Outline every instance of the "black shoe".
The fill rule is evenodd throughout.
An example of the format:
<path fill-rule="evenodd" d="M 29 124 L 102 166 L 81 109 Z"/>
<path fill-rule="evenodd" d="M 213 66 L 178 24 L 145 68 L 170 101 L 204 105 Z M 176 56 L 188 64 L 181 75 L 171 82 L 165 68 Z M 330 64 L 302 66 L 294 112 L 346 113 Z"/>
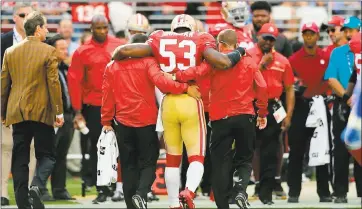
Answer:
<path fill-rule="evenodd" d="M 345 196 L 339 197 L 337 196 L 335 200 L 334 199 L 334 203 L 348 203 L 348 201 L 346 197 Z"/>
<path fill-rule="evenodd" d="M 38 187 L 36 186 L 32 186 L 29 191 L 30 201 L 31 204 L 33 209 L 43 209 L 45 208 L 43 203 L 40 197 L 41 197 L 41 193 Z"/>
<path fill-rule="evenodd" d="M 288 203 L 299 203 L 299 197 L 295 197 L 291 196 L 288 198 Z"/>
<path fill-rule="evenodd" d="M 9 199 L 5 198 L 6 197 L 1 197 L 1 206 L 8 206 L 9 204 Z"/>
<path fill-rule="evenodd" d="M 152 190 L 151 193 L 150 191 L 147 195 L 147 198 L 148 202 L 157 201 L 159 201 L 159 199 L 153 192 Z"/>
<path fill-rule="evenodd" d="M 136 194 L 132 196 L 132 200 L 133 204 L 135 207 L 135 208 L 142 209 L 147 209 L 147 203 L 144 198 L 143 198 L 138 194 Z"/>
<path fill-rule="evenodd" d="M 59 192 L 61 191 L 54 192 L 56 191 L 53 191 L 53 196 L 55 200 L 74 200 L 76 199 L 72 197 L 67 190 L 62 190 L 64 191 Z"/>
<path fill-rule="evenodd" d="M 113 197 L 110 199 L 114 202 L 117 202 L 125 200 L 124 199 L 124 194 L 120 191 L 115 191 Z"/>
<path fill-rule="evenodd" d="M 230 197 L 228 200 L 228 202 L 231 206 L 231 204 L 236 204 L 236 202 L 234 198 Z"/>
<path fill-rule="evenodd" d="M 281 199 L 285 200 L 287 197 L 287 196 L 283 189 L 281 185 L 281 180 L 279 179 L 280 180 L 276 180 L 275 185 L 274 192 L 276 196 L 277 199 Z"/>
<path fill-rule="evenodd" d="M 264 204 L 267 205 L 272 205 L 275 203 L 271 200 L 265 200 L 261 202 Z"/>
<path fill-rule="evenodd" d="M 240 192 L 236 195 L 235 199 L 236 203 L 240 209 L 246 209 L 250 208 L 250 205 L 248 201 L 248 196 L 246 192 Z"/>
<path fill-rule="evenodd" d="M 107 198 L 107 194 L 103 193 L 105 192 L 99 191 L 98 195 L 97 195 L 96 199 L 93 200 L 92 203 L 95 204 L 106 202 Z"/>
<path fill-rule="evenodd" d="M 42 191 L 41 200 L 44 202 L 48 202 L 55 201 L 55 199 L 50 195 L 48 191 L 47 191 L 43 193 Z"/>
<path fill-rule="evenodd" d="M 323 197 L 320 197 L 320 202 L 333 202 L 333 200 L 332 196 L 327 196 Z"/>

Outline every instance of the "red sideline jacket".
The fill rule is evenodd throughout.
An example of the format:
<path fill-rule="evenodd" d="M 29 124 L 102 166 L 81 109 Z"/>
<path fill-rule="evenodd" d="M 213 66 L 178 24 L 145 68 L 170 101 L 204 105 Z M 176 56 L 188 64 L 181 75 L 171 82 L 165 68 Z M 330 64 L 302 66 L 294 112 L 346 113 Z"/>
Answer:
<path fill-rule="evenodd" d="M 117 47 L 123 43 L 121 40 L 109 35 L 104 43 L 99 43 L 92 39 L 81 46 L 75 51 L 72 57 L 72 61 L 68 71 L 67 77 L 70 97 L 72 105 L 74 110 L 82 110 L 82 104 L 87 104 L 95 106 L 101 106 L 102 98 L 102 79 L 106 66 L 111 60 L 111 55 L 116 47 Z"/>
<path fill-rule="evenodd" d="M 279 99 L 282 94 L 284 86 L 292 86 L 294 83 L 294 78 L 293 71 L 289 62 L 287 58 L 282 55 L 274 50 L 273 51 L 273 61 L 268 65 L 266 70 L 262 70 L 262 75 L 266 82 L 267 86 L 268 98 L 271 99 Z M 253 58 L 254 62 L 260 65 L 262 60 L 263 54 L 258 45 L 254 47 L 247 51 Z"/>
<path fill-rule="evenodd" d="M 148 57 L 147 58 L 135 59 L 129 59 L 121 61 L 113 61 L 107 65 L 103 80 L 102 91 L 103 95 L 102 99 L 101 116 L 101 121 L 102 125 L 111 125 L 112 119 L 114 118 L 124 125 L 132 127 L 143 127 L 149 125 L 156 124 L 158 110 L 156 104 L 155 89 L 155 85 L 164 93 L 181 94 L 187 91 L 188 85 L 185 83 L 180 83 L 166 78 L 160 69 L 157 62 L 154 58 Z"/>
<path fill-rule="evenodd" d="M 249 57 L 243 57 L 241 61 L 236 66 L 231 69 L 225 70 L 214 70 L 208 63 L 204 62 L 199 66 L 190 68 L 188 70 L 176 72 L 176 81 L 185 82 L 210 73 L 211 75 L 211 82 L 210 103 L 209 110 L 210 120 L 213 121 L 232 116 L 243 114 L 249 114 L 254 115 L 255 113 L 253 105 L 253 100 L 257 98 L 256 106 L 259 108 L 258 115 L 263 117 L 268 114 L 267 108 L 268 104 L 267 87 L 262 75 L 254 61 Z"/>

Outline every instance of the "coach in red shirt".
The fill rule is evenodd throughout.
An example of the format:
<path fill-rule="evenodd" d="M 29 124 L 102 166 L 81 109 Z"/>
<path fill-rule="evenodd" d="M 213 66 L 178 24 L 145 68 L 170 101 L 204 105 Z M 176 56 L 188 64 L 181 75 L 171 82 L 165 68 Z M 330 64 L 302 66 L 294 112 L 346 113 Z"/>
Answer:
<path fill-rule="evenodd" d="M 318 47 L 317 42 L 319 39 L 319 28 L 314 22 L 305 24 L 302 27 L 302 35 L 304 42 L 303 47 L 292 55 L 289 59 L 295 74 L 302 82 L 306 87 L 304 93 L 302 92 L 297 96 L 295 109 L 292 120 L 292 125 L 289 131 L 289 148 L 290 146 L 288 169 L 289 202 L 293 203 L 297 202 L 301 191 L 303 160 L 308 145 L 314 133 L 314 128 L 307 128 L 305 124 L 308 117 L 313 96 L 322 95 L 326 95 L 329 88 L 327 82 L 323 80 L 324 74 L 328 65 L 327 61 L 328 57 L 328 54 Z M 329 179 L 328 164 L 321 166 L 316 166 L 317 180 L 317 192 L 320 198 L 320 202 L 331 202 L 332 200 L 329 188 Z M 330 121 L 330 115 L 327 107 L 326 106 L 327 111 L 328 121 Z"/>
<path fill-rule="evenodd" d="M 259 199 L 265 204 L 273 204 L 272 199 L 272 192 L 276 184 L 280 183 L 280 179 L 276 179 L 275 177 L 277 169 L 277 154 L 279 150 L 279 136 L 282 130 L 286 130 L 289 128 L 291 119 L 293 112 L 295 99 L 293 86 L 294 78 L 292 70 L 288 60 L 281 54 L 274 50 L 274 45 L 279 32 L 276 26 L 270 23 L 265 23 L 257 33 L 258 42 L 256 46 L 248 51 L 255 62 L 258 63 L 258 67 L 262 74 L 268 86 L 268 95 L 269 101 L 268 108 L 269 112 L 268 119 L 268 124 L 266 128 L 262 130 L 257 130 L 257 139 L 255 156 L 260 158 L 260 184 Z M 286 95 L 286 101 L 287 107 L 285 111 L 280 99 L 283 89 L 285 89 Z M 259 168 L 254 167 L 254 171 Z"/>
<path fill-rule="evenodd" d="M 245 57 L 233 68 L 226 70 L 216 70 L 210 65 L 205 62 L 198 67 L 192 67 L 184 71 L 177 71 L 174 78 L 178 81 L 185 82 L 203 77 L 208 74 L 211 78 L 209 113 L 211 122 L 212 130 L 210 145 L 210 152 L 212 167 L 212 187 L 216 203 L 218 208 L 229 209 L 228 197 L 230 189 L 228 177 L 233 178 L 229 174 L 234 163 L 239 175 L 240 182 L 236 183 L 231 197 L 235 199 L 239 207 L 244 207 L 248 204 L 246 190 L 249 180 L 251 172 L 251 162 L 254 148 L 255 130 L 253 99 L 258 98 L 256 104 L 259 108 L 257 122 L 260 128 L 266 125 L 267 105 L 267 95 L 266 84 L 254 61 L 251 57 Z M 218 34 L 219 51 L 226 53 L 235 49 L 237 44 L 237 36 L 234 30 L 226 29 Z M 235 141 L 236 152 L 234 156 L 231 150 L 234 139 Z"/>
<path fill-rule="evenodd" d="M 108 20 L 103 15 L 97 15 L 93 17 L 91 26 L 92 34 L 92 40 L 81 46 L 74 52 L 71 64 L 70 65 L 67 78 L 72 107 L 76 111 L 75 122 L 76 127 L 77 125 L 85 121 L 90 133 L 86 135 L 82 134 L 81 143 L 87 144 L 89 140 L 91 144 L 90 149 L 91 179 L 84 179 L 89 187 L 96 185 L 97 175 L 97 142 L 102 130 L 101 119 L 102 85 L 102 79 L 106 65 L 111 61 L 111 54 L 115 48 L 121 44 L 120 40 L 108 35 Z M 94 202 L 104 202 L 109 194 L 108 189 L 104 188 L 98 187 L 98 195 Z M 82 166 L 82 174 L 86 173 L 86 166 Z M 82 153 L 87 153 L 87 150 L 82 150 Z M 81 165 L 85 165 L 83 161 Z"/>

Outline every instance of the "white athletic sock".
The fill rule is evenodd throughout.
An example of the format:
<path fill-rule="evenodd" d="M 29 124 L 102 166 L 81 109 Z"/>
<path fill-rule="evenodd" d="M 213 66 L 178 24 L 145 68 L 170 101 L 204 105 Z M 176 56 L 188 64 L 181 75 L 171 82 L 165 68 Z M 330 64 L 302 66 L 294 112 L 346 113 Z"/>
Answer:
<path fill-rule="evenodd" d="M 187 171 L 187 175 L 186 186 L 190 191 L 195 192 L 199 185 L 203 176 L 204 170 L 204 165 L 201 163 L 197 161 L 193 161 L 195 162 L 190 163 L 189 167 Z"/>
<path fill-rule="evenodd" d="M 279 176 L 275 176 L 275 180 L 280 180 L 282 178 Z"/>
<path fill-rule="evenodd" d="M 117 182 L 116 185 L 116 191 L 119 191 L 123 193 L 123 183 L 121 182 Z"/>
<path fill-rule="evenodd" d="M 171 167 L 166 167 L 165 170 L 165 179 L 167 190 L 170 207 L 179 207 L 180 205 L 178 195 L 179 197 L 180 179 L 180 170 L 179 168 Z"/>

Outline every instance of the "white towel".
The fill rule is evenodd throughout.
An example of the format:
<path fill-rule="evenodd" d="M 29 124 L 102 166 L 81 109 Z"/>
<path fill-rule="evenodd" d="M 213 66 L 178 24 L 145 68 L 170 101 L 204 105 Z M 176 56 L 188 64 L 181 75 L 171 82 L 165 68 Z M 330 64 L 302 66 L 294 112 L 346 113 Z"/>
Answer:
<path fill-rule="evenodd" d="M 330 156 L 329 152 L 330 148 L 329 146 L 328 131 L 328 124 L 327 120 L 326 107 L 322 96 L 313 96 L 313 103 L 310 110 L 306 123 L 306 127 L 315 127 L 314 133 L 310 143 L 309 158 L 309 166 L 317 166 L 324 165 L 330 163 Z"/>
<path fill-rule="evenodd" d="M 156 127 L 156 131 L 159 132 L 163 132 L 164 130 L 162 120 L 162 102 L 165 95 L 166 94 L 163 94 L 156 86 L 155 88 L 155 93 L 157 101 L 159 107 L 157 120 Z"/>
<path fill-rule="evenodd" d="M 114 131 L 108 131 L 106 134 L 103 129 L 97 144 L 97 154 L 98 158 L 97 167 L 97 186 L 109 186 L 117 181 L 118 172 L 117 171 L 118 164 L 117 159 L 119 155 L 119 151 L 116 137 Z"/>

